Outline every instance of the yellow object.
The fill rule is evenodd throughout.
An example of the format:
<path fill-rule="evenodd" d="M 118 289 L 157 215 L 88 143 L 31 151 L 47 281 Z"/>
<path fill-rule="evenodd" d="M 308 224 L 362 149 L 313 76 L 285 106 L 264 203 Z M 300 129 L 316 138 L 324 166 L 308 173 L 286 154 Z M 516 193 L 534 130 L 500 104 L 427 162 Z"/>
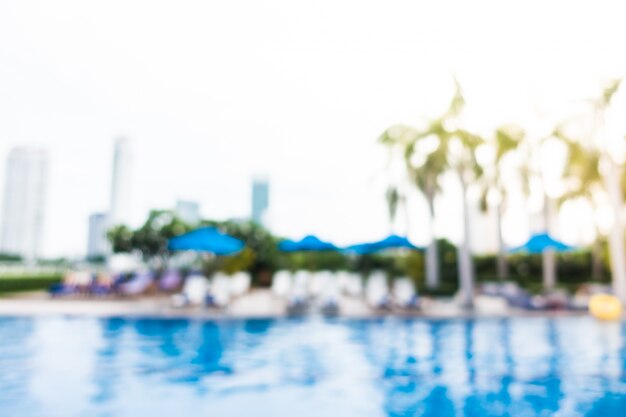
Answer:
<path fill-rule="evenodd" d="M 591 297 L 589 303 L 589 310 L 592 316 L 601 320 L 616 320 L 622 317 L 622 304 L 618 298 L 612 295 L 606 294 L 596 294 Z"/>

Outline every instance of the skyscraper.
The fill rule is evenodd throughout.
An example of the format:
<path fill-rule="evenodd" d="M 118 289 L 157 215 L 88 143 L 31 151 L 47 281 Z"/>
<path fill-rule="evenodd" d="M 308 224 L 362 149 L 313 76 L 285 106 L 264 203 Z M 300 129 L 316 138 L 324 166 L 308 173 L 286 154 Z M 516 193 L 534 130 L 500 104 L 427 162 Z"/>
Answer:
<path fill-rule="evenodd" d="M 131 198 L 132 156 L 131 143 L 128 138 L 118 138 L 115 145 L 113 164 L 113 172 L 111 192 L 111 204 L 109 212 L 109 226 L 113 226 L 121 224 L 129 224 L 131 216 Z"/>
<path fill-rule="evenodd" d="M 92 258 L 106 256 L 109 252 L 109 245 L 106 237 L 108 226 L 108 222 L 107 215 L 103 213 L 95 213 L 89 216 L 89 230 L 87 254 L 88 258 Z"/>
<path fill-rule="evenodd" d="M 46 190 L 47 186 L 48 155 L 45 150 L 33 148 L 19 147 L 10 151 L 7 159 L 3 206 L 2 226 L 0 236 L 0 250 L 7 253 L 17 254 L 30 261 L 37 259 L 40 255 L 45 207 Z"/>
<path fill-rule="evenodd" d="M 265 177 L 256 177 L 253 179 L 252 190 L 252 208 L 251 219 L 256 223 L 267 226 L 267 212 L 269 208 L 269 180 Z"/>
<path fill-rule="evenodd" d="M 185 222 L 191 225 L 196 225 L 200 220 L 200 207 L 197 202 L 181 200 L 177 200 L 176 205 L 175 212 L 178 217 Z"/>

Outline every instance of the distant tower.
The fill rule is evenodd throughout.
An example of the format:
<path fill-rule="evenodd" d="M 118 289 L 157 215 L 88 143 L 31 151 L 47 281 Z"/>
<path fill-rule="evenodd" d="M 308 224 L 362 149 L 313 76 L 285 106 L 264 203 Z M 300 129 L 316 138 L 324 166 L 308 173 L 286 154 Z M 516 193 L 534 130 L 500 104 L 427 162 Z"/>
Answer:
<path fill-rule="evenodd" d="M 45 150 L 20 147 L 10 151 L 7 160 L 3 207 L 3 214 L 0 241 L 0 251 L 19 255 L 30 261 L 36 260 L 40 255 L 45 207 L 45 202 L 48 173 L 48 155 Z"/>
<path fill-rule="evenodd" d="M 199 223 L 200 219 L 200 205 L 196 202 L 190 201 L 178 200 L 176 204 L 175 212 L 178 217 L 186 223 L 191 225 L 195 225 Z"/>
<path fill-rule="evenodd" d="M 106 256 L 109 252 L 109 246 L 107 238 L 107 215 L 104 213 L 95 213 L 89 216 L 89 230 L 87 254 L 88 258 L 92 258 Z"/>
<path fill-rule="evenodd" d="M 115 145 L 113 164 L 113 172 L 111 194 L 111 204 L 109 214 L 109 226 L 113 226 L 121 224 L 129 224 L 131 216 L 131 182 L 132 156 L 131 143 L 129 139 L 125 138 L 118 138 Z"/>
<path fill-rule="evenodd" d="M 269 180 L 265 177 L 256 177 L 253 179 L 252 190 L 252 207 L 251 220 L 258 224 L 267 226 L 267 213 L 269 206 Z"/>

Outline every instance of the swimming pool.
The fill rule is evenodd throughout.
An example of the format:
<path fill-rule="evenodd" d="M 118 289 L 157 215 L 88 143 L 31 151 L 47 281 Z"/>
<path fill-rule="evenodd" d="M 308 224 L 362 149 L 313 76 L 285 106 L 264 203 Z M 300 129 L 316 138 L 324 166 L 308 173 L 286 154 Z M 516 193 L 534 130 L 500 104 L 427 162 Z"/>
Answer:
<path fill-rule="evenodd" d="M 55 318 L 0 318 L 0 416 L 40 417 L 107 416 L 411 416 L 626 416 L 626 325 L 615 323 L 602 324 L 587 318 L 540 319 L 532 318 L 460 320 L 392 319 L 359 320 L 335 319 L 198 321 L 194 320 Z"/>

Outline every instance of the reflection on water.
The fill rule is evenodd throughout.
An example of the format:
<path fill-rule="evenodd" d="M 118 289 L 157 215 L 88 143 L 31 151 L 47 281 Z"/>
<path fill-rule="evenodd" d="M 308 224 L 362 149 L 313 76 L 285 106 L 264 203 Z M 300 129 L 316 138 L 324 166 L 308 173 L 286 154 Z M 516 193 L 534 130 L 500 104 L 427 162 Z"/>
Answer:
<path fill-rule="evenodd" d="M 195 415 L 317 416 L 324 415 L 375 416 L 617 416 L 626 413 L 626 346 L 624 342 L 625 325 L 600 323 L 584 318 L 555 319 L 411 320 L 390 319 L 370 320 L 273 320 L 217 321 L 129 319 L 22 319 L 0 318 L 0 411 L 2 415 L 45 416 L 150 416 Z"/>

